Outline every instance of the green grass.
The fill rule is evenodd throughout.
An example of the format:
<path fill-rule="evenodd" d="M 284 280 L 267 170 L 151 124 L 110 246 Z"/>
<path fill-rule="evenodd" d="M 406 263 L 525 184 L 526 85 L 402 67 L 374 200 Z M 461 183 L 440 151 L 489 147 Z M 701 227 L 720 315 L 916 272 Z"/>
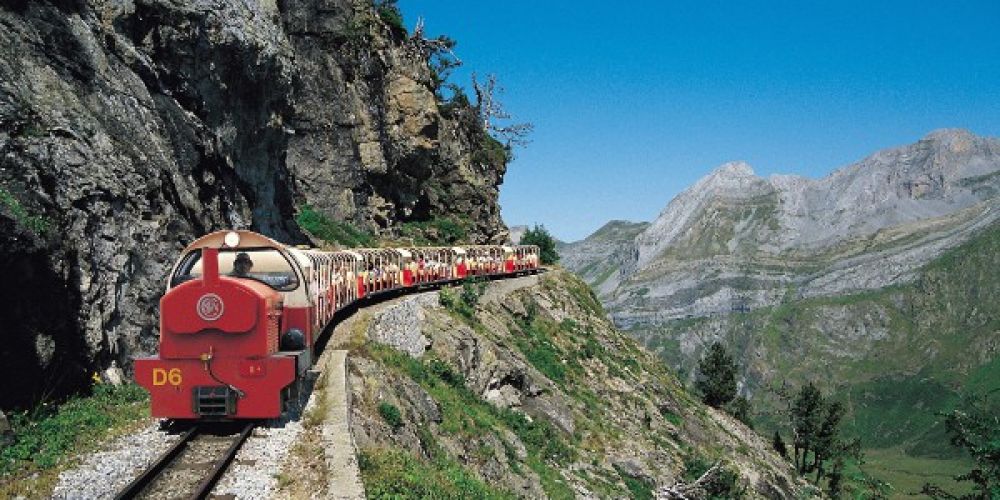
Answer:
<path fill-rule="evenodd" d="M 940 459 L 910 456 L 897 447 L 887 449 L 866 449 L 864 471 L 871 476 L 890 484 L 892 488 L 891 498 L 928 498 L 918 494 L 924 483 L 930 482 L 938 485 L 953 494 L 967 493 L 972 491 L 968 485 L 954 481 L 953 477 L 971 469 L 972 461 L 964 458 Z"/>
<path fill-rule="evenodd" d="M 909 377 L 886 377 L 850 386 L 849 401 L 852 413 L 845 426 L 847 431 L 862 437 L 866 447 L 883 448 L 909 441 L 935 427 L 940 419 L 936 414 L 952 407 L 957 400 L 955 392 L 932 378 L 917 376 Z M 946 451 L 951 451 L 950 447 L 945 447 Z"/>
<path fill-rule="evenodd" d="M 521 440 L 529 454 L 542 460 L 565 464 L 575 456 L 565 437 L 548 422 L 541 419 L 528 420 L 523 414 L 512 410 L 497 408 L 482 400 L 465 386 L 463 377 L 446 363 L 433 357 L 420 361 L 388 347 L 374 344 L 369 346 L 368 351 L 371 356 L 385 365 L 408 376 L 423 387 L 439 405 L 442 415 L 441 430 L 450 434 L 474 438 L 486 432 L 493 432 L 502 427 L 509 429 Z"/>
<path fill-rule="evenodd" d="M 538 370 L 551 380 L 563 386 L 568 382 L 571 374 L 582 374 L 583 370 L 575 356 L 563 350 L 552 339 L 560 332 L 560 327 L 549 320 L 536 317 L 529 321 L 520 321 L 518 327 L 523 334 L 515 336 L 514 340 L 516 345 L 530 363 Z"/>
<path fill-rule="evenodd" d="M 131 384 L 120 386 L 97 384 L 91 396 L 74 398 L 56 407 L 42 406 L 31 412 L 14 413 L 9 417 L 16 437 L 13 444 L 0 450 L 0 497 L 15 496 L 20 493 L 32 496 L 25 488 L 51 488 L 57 478 L 59 467 L 64 464 L 67 457 L 91 448 L 110 435 L 139 421 L 148 416 L 147 393 L 139 386 Z M 30 482 L 23 478 L 34 477 Z"/>
<path fill-rule="evenodd" d="M 487 499 L 513 499 L 517 497 L 503 488 L 487 484 L 456 462 L 440 456 L 430 460 L 423 460 L 403 451 L 383 449 L 366 449 L 359 453 L 359 465 L 365 487 L 367 498 L 374 499 Z"/>
<path fill-rule="evenodd" d="M 471 221 L 455 217 L 443 217 L 437 216 L 425 221 L 411 221 L 400 224 L 399 233 L 401 237 L 411 239 L 415 245 L 450 245 L 464 242 L 468 240 L 469 230 L 472 225 Z"/>
<path fill-rule="evenodd" d="M 638 478 L 627 473 L 621 468 L 616 466 L 615 468 L 619 474 L 623 482 L 626 486 L 632 499 L 637 500 L 651 500 L 654 498 L 653 493 L 653 485 L 646 481 L 640 478 Z"/>
<path fill-rule="evenodd" d="M 538 475 L 547 497 L 552 500 L 571 500 L 576 498 L 574 492 L 567 484 L 565 480 L 557 470 L 549 466 L 536 456 L 530 456 L 527 461 L 529 467 Z"/>
<path fill-rule="evenodd" d="M 43 236 L 48 232 L 52 225 L 51 221 L 44 216 L 31 214 L 18 199 L 14 197 L 10 191 L 4 187 L 0 186 L 0 205 L 4 206 L 13 215 L 14 220 L 37 235 Z"/>
<path fill-rule="evenodd" d="M 308 205 L 304 205 L 300 208 L 295 220 L 302 228 L 318 238 L 327 242 L 350 247 L 370 247 L 374 242 L 374 238 L 370 233 L 356 228 L 347 222 L 335 221 Z"/>

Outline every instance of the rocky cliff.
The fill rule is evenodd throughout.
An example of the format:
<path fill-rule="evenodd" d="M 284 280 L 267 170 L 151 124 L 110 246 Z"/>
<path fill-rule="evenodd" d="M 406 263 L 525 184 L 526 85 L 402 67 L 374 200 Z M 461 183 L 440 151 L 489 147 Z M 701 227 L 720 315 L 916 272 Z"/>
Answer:
<path fill-rule="evenodd" d="M 506 158 L 482 130 L 469 106 L 439 103 L 425 43 L 411 37 L 364 0 L 308 0 L 299 2 L 198 0 L 55 0 L 0 3 L 0 249 L 0 275 L 7 279 L 0 296 L 4 343 L 0 351 L 0 378 L 25 382 L 0 393 L 0 408 L 23 404 L 71 390 L 85 381 L 87 372 L 155 349 L 158 299 L 170 264 L 186 241 L 219 228 L 250 228 L 293 244 L 307 238 L 294 223 L 296 212 L 307 205 L 324 216 L 376 233 L 389 232 L 401 222 L 451 218 L 460 222 L 473 242 L 502 241 L 507 235 L 496 203 Z"/>
<path fill-rule="evenodd" d="M 361 311 L 338 329 L 331 344 L 350 349 L 349 364 L 353 434 L 359 450 L 361 470 L 369 497 L 405 492 L 419 497 L 429 486 L 440 494 L 480 498 L 488 491 L 493 499 L 514 496 L 529 498 L 604 498 L 643 497 L 642 492 L 691 480 L 715 462 L 728 472 L 711 487 L 718 497 L 732 497 L 742 490 L 748 497 L 795 498 L 810 489 L 794 477 L 789 463 L 773 453 L 768 442 L 728 415 L 707 407 L 690 395 L 658 360 L 610 324 L 597 300 L 582 281 L 561 270 L 543 275 L 491 283 L 480 291 L 443 291 L 408 297 Z M 469 293 L 480 298 L 469 304 Z"/>
<path fill-rule="evenodd" d="M 602 296 L 614 290 L 620 282 L 622 277 L 620 270 L 635 259 L 635 238 L 650 226 L 648 222 L 634 222 L 615 220 L 606 224 L 585 239 L 577 242 L 557 244 L 557 250 L 561 257 L 561 264 L 575 272 L 590 284 Z"/>

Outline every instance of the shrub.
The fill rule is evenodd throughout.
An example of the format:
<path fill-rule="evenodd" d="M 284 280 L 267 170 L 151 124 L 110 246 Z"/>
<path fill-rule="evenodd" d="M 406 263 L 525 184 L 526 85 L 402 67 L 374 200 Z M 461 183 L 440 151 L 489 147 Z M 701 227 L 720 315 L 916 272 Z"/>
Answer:
<path fill-rule="evenodd" d="M 728 405 L 727 410 L 732 416 L 743 423 L 748 427 L 752 429 L 753 428 L 752 417 L 752 407 L 750 401 L 746 398 L 742 396 L 738 396 Z"/>
<path fill-rule="evenodd" d="M 743 498 L 744 492 L 739 483 L 739 475 L 728 467 L 722 466 L 712 479 L 705 486 L 705 490 L 709 499 L 728 499 Z M 698 456 L 690 456 L 684 460 L 685 470 L 683 476 L 686 482 L 694 482 L 712 467 L 711 463 Z"/>
<path fill-rule="evenodd" d="M 540 249 L 540 259 L 542 264 L 554 264 L 558 262 L 560 258 L 555 247 L 555 240 L 543 226 L 535 225 L 533 229 L 527 229 L 520 239 L 520 245 L 537 245 Z"/>
<path fill-rule="evenodd" d="M 1000 409 L 1000 401 L 990 399 L 988 395 L 974 394 L 965 397 L 961 402 L 959 408 L 943 414 L 945 426 L 952 445 L 965 449 L 974 461 L 974 466 L 969 472 L 956 476 L 954 480 L 974 483 L 974 493 L 960 498 L 1000 498 L 1000 417 L 997 416 Z M 934 498 L 952 498 L 938 487 L 928 483 L 924 485 L 922 492 Z"/>
<path fill-rule="evenodd" d="M 439 293 L 439 303 L 446 308 L 459 314 L 469 320 L 475 319 L 475 309 L 478 304 L 479 299 L 484 291 L 485 283 L 472 279 L 466 279 L 457 297 L 452 289 L 442 289 Z"/>
<path fill-rule="evenodd" d="M 485 290 L 485 282 L 473 278 L 464 280 L 460 296 L 462 303 L 470 308 L 474 308 L 478 305 L 479 301 Z"/>
<path fill-rule="evenodd" d="M 429 373 L 451 387 L 464 387 L 465 380 L 463 376 L 457 372 L 449 365 L 440 359 L 432 358 L 424 364 Z"/>
<path fill-rule="evenodd" d="M 390 403 L 386 402 L 381 402 L 378 406 L 379 413 L 385 422 L 395 430 L 401 428 L 403 425 L 403 420 L 399 409 Z"/>
<path fill-rule="evenodd" d="M 440 305 L 448 309 L 454 308 L 458 301 L 454 293 L 451 289 L 447 288 L 442 288 L 439 292 L 438 296 Z"/>
<path fill-rule="evenodd" d="M 482 134 L 479 146 L 472 154 L 472 162 L 479 165 L 485 166 L 489 166 L 498 168 L 508 163 L 511 159 L 512 153 L 510 147 L 506 146 L 496 139 L 484 131 Z"/>
<path fill-rule="evenodd" d="M 390 28 L 394 32 L 401 35 L 406 33 L 402 14 L 397 5 L 397 0 L 375 0 L 374 5 L 379 16 Z"/>

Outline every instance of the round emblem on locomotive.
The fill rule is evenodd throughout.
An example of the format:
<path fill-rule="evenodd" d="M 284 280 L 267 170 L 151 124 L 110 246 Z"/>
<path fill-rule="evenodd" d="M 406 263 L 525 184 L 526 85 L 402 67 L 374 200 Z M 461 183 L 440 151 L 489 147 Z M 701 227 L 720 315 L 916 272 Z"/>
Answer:
<path fill-rule="evenodd" d="M 218 319 L 222 316 L 224 309 L 224 304 L 222 300 L 218 295 L 211 293 L 203 295 L 198 301 L 196 307 L 198 316 L 205 321 L 214 321 Z"/>

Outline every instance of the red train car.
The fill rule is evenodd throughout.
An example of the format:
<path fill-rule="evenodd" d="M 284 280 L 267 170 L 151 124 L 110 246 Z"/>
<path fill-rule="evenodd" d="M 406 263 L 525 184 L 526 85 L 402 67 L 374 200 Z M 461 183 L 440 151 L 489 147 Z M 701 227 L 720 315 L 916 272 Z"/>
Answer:
<path fill-rule="evenodd" d="M 480 246 L 358 249 L 350 251 L 325 251 L 289 247 L 251 231 L 221 231 L 204 236 L 185 248 L 173 269 L 160 304 L 160 352 L 155 356 L 135 359 L 135 380 L 151 393 L 151 413 L 156 418 L 232 420 L 278 418 L 297 397 L 298 388 L 314 359 L 315 340 L 328 326 L 337 312 L 360 300 L 454 282 L 470 276 L 501 277 L 537 271 L 540 254 L 536 246 Z"/>

